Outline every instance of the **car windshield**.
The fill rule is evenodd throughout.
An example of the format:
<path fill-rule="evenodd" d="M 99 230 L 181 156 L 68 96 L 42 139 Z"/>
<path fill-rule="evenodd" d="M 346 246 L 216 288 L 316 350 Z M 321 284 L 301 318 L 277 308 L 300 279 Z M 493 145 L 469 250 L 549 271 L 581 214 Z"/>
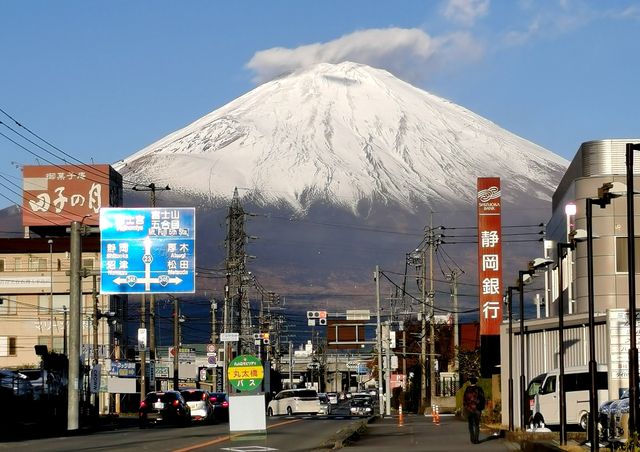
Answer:
<path fill-rule="evenodd" d="M 185 400 L 185 401 L 190 402 L 197 401 L 201 401 L 206 399 L 206 394 L 204 391 L 200 390 L 188 390 L 190 391 L 185 391 L 181 392 L 182 395 Z"/>
<path fill-rule="evenodd" d="M 327 395 L 320 395 L 318 396 L 320 401 L 321 402 L 327 403 L 329 400 Z"/>
<path fill-rule="evenodd" d="M 366 406 L 370 405 L 370 402 L 368 400 L 364 399 L 353 399 L 351 403 L 351 406 Z"/>

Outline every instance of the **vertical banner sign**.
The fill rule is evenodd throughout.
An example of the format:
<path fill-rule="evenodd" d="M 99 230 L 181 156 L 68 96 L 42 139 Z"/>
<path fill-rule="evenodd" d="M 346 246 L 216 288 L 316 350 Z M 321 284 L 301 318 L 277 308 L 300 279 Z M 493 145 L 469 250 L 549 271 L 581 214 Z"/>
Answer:
<path fill-rule="evenodd" d="M 502 257 L 501 234 L 501 198 L 500 179 L 495 177 L 477 179 L 477 194 L 478 208 L 477 212 L 478 230 L 478 251 L 480 330 L 480 335 L 499 335 L 499 327 L 502 321 Z"/>

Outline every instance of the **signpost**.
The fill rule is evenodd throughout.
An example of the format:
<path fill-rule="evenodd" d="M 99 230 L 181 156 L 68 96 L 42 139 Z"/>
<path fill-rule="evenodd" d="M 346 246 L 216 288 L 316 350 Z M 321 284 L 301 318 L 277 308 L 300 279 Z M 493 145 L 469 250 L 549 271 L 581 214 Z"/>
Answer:
<path fill-rule="evenodd" d="M 100 212 L 101 246 L 101 283 L 100 292 L 106 294 L 118 294 L 195 293 L 195 208 L 102 208 Z"/>
<path fill-rule="evenodd" d="M 264 372 L 262 362 L 259 358 L 251 355 L 240 355 L 232 360 L 229 364 L 228 369 L 228 379 L 231 386 L 240 391 L 253 391 L 259 389 L 264 376 Z"/>

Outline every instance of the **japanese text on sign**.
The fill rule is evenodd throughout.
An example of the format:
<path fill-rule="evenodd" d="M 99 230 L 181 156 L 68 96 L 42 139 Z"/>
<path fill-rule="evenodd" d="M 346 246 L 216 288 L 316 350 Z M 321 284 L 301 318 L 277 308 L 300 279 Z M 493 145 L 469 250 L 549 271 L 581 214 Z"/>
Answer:
<path fill-rule="evenodd" d="M 501 263 L 502 259 L 501 238 L 501 191 L 499 178 L 478 178 L 477 186 L 478 210 L 478 259 L 480 303 L 480 335 L 499 335 L 499 326 L 502 320 L 501 298 L 502 294 L 502 274 Z"/>

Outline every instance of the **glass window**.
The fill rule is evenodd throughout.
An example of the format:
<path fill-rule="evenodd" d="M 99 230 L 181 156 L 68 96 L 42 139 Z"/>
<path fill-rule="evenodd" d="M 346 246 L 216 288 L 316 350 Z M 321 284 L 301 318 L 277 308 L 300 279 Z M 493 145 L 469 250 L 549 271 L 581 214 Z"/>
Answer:
<path fill-rule="evenodd" d="M 546 380 L 543 386 L 539 392 L 539 394 L 546 394 L 553 393 L 555 392 L 556 382 L 556 377 L 554 376 L 549 376 Z"/>
<path fill-rule="evenodd" d="M 17 309 L 16 300 L 5 297 L 0 297 L 0 315 L 13 315 L 17 314 Z"/>
<path fill-rule="evenodd" d="M 10 356 L 16 356 L 17 348 L 17 341 L 16 337 L 4 336 L 0 336 L 0 357 L 3 356 L 5 357 Z"/>
<path fill-rule="evenodd" d="M 53 309 L 54 313 L 63 313 L 64 306 L 69 307 L 70 303 L 69 294 L 53 294 Z M 40 314 L 45 313 L 49 313 L 50 299 L 50 294 L 42 294 L 38 296 L 38 310 Z"/>
<path fill-rule="evenodd" d="M 5 263 L 4 259 L 0 259 L 0 272 L 4 272 L 5 270 Z"/>
<path fill-rule="evenodd" d="M 621 273 L 628 272 L 628 244 L 627 237 L 616 237 L 616 272 Z M 636 275 L 640 270 L 640 253 L 637 251 L 640 251 L 640 237 L 636 237 L 635 240 L 636 255 L 635 256 L 635 267 Z"/>
<path fill-rule="evenodd" d="M 53 336 L 53 350 L 48 350 L 51 352 L 63 353 L 64 349 L 64 336 Z M 38 336 L 38 345 L 45 345 L 50 346 L 50 336 Z"/>
<path fill-rule="evenodd" d="M 83 258 L 82 261 L 82 267 L 85 269 L 89 270 L 93 269 L 94 265 L 94 259 L 92 258 Z"/>

